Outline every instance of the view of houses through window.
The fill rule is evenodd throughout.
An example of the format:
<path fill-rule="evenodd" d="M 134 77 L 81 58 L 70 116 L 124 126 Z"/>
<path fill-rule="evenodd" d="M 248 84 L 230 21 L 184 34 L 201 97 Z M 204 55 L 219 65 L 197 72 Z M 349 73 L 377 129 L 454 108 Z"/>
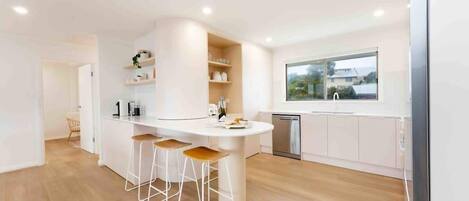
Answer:
<path fill-rule="evenodd" d="M 340 57 L 318 60 L 287 64 L 286 67 L 286 96 L 286 100 L 291 101 L 332 100 L 335 93 L 339 94 L 339 99 L 346 100 L 362 99 L 367 100 L 377 100 L 378 96 L 377 52 L 358 54 Z"/>

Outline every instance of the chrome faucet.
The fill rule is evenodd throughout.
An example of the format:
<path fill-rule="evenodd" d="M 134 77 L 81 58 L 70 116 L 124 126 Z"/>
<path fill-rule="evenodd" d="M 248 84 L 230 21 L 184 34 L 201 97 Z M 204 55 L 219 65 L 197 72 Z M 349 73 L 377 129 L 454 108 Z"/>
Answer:
<path fill-rule="evenodd" d="M 340 99 L 338 91 L 337 93 L 336 91 L 333 95 L 333 99 L 334 103 L 335 101 Z"/>

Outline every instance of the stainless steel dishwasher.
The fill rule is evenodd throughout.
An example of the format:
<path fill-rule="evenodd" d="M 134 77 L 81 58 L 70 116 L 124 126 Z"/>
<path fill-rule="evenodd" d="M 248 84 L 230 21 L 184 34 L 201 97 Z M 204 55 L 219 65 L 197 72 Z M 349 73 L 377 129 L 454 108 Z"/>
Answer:
<path fill-rule="evenodd" d="M 287 157 L 297 159 L 301 159 L 301 144 L 300 115 L 286 115 L 272 114 L 272 120 L 274 127 L 272 134 L 273 138 L 272 137 L 273 143 L 273 154 L 275 155 Z"/>

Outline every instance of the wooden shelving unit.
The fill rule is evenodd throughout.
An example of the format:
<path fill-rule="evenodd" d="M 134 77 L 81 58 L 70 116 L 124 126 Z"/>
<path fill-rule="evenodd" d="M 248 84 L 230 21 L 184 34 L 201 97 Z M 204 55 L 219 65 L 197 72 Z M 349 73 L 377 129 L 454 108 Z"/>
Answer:
<path fill-rule="evenodd" d="M 209 33 L 208 36 L 208 50 L 209 56 L 208 61 L 208 76 L 212 77 L 214 72 L 226 73 L 229 81 L 209 80 L 209 103 L 215 104 L 218 102 L 219 98 L 223 96 L 225 100 L 229 100 L 227 107 L 227 112 L 241 114 L 243 111 L 242 88 L 242 55 L 241 44 L 237 42 L 228 39 Z M 229 60 L 230 64 L 213 61 L 219 58 L 223 58 Z"/>
<path fill-rule="evenodd" d="M 213 80 L 209 80 L 209 83 L 222 84 L 231 84 L 231 81 L 221 81 Z"/>
<path fill-rule="evenodd" d="M 232 66 L 231 64 L 227 64 L 213 61 L 208 61 L 208 63 L 210 66 L 221 67 L 227 68 L 231 68 Z"/>
<path fill-rule="evenodd" d="M 148 80 L 144 80 L 133 82 L 126 82 L 125 84 L 129 86 L 141 85 L 152 84 L 150 83 L 155 83 L 156 80 L 154 79 L 146 79 Z"/>
<path fill-rule="evenodd" d="M 155 57 L 150 57 L 152 58 L 149 58 L 139 62 L 141 67 L 144 68 L 144 67 L 148 67 L 154 65 L 156 60 L 155 61 Z M 129 69 L 139 69 L 137 68 L 131 64 L 129 65 L 124 67 L 124 68 Z"/>

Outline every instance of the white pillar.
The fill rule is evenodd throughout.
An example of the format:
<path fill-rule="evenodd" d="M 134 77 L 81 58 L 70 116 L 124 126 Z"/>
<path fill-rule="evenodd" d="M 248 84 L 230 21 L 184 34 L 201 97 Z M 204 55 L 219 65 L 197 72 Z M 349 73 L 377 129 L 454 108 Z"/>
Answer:
<path fill-rule="evenodd" d="M 244 150 L 245 137 L 219 137 L 219 147 L 230 154 L 227 158 L 222 160 L 227 160 L 230 172 L 234 197 L 234 201 L 246 201 L 246 161 L 245 157 Z M 219 188 L 221 192 L 229 193 L 229 185 L 226 171 L 223 164 L 219 164 Z M 222 196 L 219 196 L 219 200 L 222 201 L 229 200 Z"/>
<path fill-rule="evenodd" d="M 157 21 L 155 30 L 156 38 L 155 45 L 156 67 L 157 71 L 156 76 L 156 114 L 159 119 L 189 119 L 207 117 L 208 113 L 208 53 L 207 32 L 202 25 L 192 20 L 181 18 L 170 18 Z"/>

